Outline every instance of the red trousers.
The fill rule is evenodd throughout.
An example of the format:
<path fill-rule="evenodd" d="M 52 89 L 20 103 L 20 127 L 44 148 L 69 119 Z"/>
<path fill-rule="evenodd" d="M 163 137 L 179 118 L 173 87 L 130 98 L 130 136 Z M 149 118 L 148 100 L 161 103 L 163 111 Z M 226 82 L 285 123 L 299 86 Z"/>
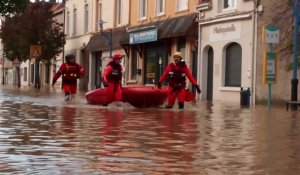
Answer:
<path fill-rule="evenodd" d="M 181 89 L 174 91 L 173 87 L 169 86 L 168 87 L 168 104 L 169 106 L 173 106 L 175 102 L 177 96 L 178 103 L 179 102 L 184 102 L 185 100 L 185 91 L 187 91 L 183 88 L 179 88 Z"/>
<path fill-rule="evenodd" d="M 108 84 L 109 84 L 107 88 L 106 87 L 107 99 L 107 103 L 110 103 L 116 101 L 122 101 L 122 93 L 121 84 L 119 83 L 113 83 L 109 82 Z"/>
<path fill-rule="evenodd" d="M 72 95 L 75 94 L 76 94 L 77 88 L 77 84 L 63 84 L 64 93 L 70 92 Z"/>

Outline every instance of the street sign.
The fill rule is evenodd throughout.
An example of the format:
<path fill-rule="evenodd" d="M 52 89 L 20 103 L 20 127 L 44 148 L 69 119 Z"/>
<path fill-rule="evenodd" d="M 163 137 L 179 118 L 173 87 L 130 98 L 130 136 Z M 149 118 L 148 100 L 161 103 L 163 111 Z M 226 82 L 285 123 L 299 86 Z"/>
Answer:
<path fill-rule="evenodd" d="M 264 76 L 263 74 L 264 80 L 263 78 L 264 83 L 275 83 L 276 81 L 276 53 L 272 52 L 265 52 L 264 57 Z"/>
<path fill-rule="evenodd" d="M 41 45 L 31 45 L 30 48 L 30 57 L 33 58 L 37 58 L 41 56 Z"/>
<path fill-rule="evenodd" d="M 280 32 L 278 28 L 277 27 L 269 26 L 264 26 L 263 28 L 262 35 L 262 39 L 263 43 L 279 43 L 279 32 Z"/>

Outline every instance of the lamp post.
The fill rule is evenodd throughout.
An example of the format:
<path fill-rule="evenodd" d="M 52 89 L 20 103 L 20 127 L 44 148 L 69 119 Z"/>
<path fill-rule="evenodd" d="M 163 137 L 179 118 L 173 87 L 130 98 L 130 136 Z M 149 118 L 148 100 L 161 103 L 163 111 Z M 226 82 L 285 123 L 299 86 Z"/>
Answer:
<path fill-rule="evenodd" d="M 112 58 L 112 29 L 109 29 L 109 33 L 104 33 L 103 30 L 103 24 L 106 23 L 108 23 L 100 19 L 99 22 L 99 27 L 101 36 L 105 37 L 108 41 L 109 47 L 109 57 Z"/>
<path fill-rule="evenodd" d="M 299 9 L 300 5 L 299 4 L 299 0 L 294 0 L 293 6 L 294 24 L 294 37 L 293 46 L 294 44 L 293 51 L 293 78 L 291 81 L 292 86 L 291 91 L 291 101 L 297 101 L 298 91 L 297 92 L 298 84 L 297 72 L 298 62 L 298 53 L 299 41 L 298 37 L 299 27 Z M 292 105 L 292 108 L 295 109 L 298 107 L 296 105 Z"/>

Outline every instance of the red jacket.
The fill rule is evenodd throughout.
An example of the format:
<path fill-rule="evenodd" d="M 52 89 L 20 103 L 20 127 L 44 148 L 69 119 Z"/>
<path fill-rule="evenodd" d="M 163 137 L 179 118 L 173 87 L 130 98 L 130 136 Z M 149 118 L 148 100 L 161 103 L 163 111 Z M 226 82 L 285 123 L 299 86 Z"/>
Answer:
<path fill-rule="evenodd" d="M 168 77 L 168 82 L 169 86 L 174 87 L 179 87 L 184 88 L 186 85 L 186 76 L 192 84 L 192 85 L 196 85 L 197 82 L 196 81 L 192 75 L 188 67 L 184 64 L 178 64 L 170 63 L 166 68 L 159 81 L 161 83 Z"/>
<path fill-rule="evenodd" d="M 121 83 L 122 77 L 122 73 L 123 69 L 121 65 L 119 64 L 117 64 L 113 61 L 111 61 L 107 66 L 107 67 L 103 73 L 103 76 L 102 77 L 105 82 L 116 83 Z"/>
<path fill-rule="evenodd" d="M 79 78 L 83 77 L 84 73 L 84 68 L 78 64 L 76 63 L 73 64 L 63 63 L 60 67 L 57 73 L 54 75 L 52 83 L 53 83 L 53 85 L 62 74 L 62 78 L 63 84 L 72 84 L 77 82 L 75 81 Z"/>

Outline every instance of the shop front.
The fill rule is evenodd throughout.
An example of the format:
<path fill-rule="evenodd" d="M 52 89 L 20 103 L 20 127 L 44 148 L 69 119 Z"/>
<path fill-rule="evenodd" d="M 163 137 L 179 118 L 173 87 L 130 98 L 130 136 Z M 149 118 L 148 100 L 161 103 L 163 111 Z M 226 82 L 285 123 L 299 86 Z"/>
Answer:
<path fill-rule="evenodd" d="M 154 22 L 137 26 L 129 27 L 127 31 L 129 33 L 129 37 L 127 45 L 130 51 L 129 60 L 134 61 L 133 57 L 138 54 L 138 60 L 141 60 L 136 64 L 137 68 L 132 66 L 129 68 L 132 69 L 142 70 L 140 72 L 140 77 L 135 77 L 137 81 L 131 81 L 137 83 L 135 84 L 140 84 L 152 86 L 156 84 L 159 80 L 169 62 L 172 62 L 171 55 L 176 51 L 181 51 L 189 64 L 191 67 L 193 63 L 193 57 L 197 58 L 197 56 L 193 54 L 190 43 L 194 43 L 197 39 L 197 26 L 195 20 L 197 14 L 190 14 L 188 15 L 182 16 Z M 123 42 L 123 46 L 127 46 L 125 42 Z M 126 38 L 123 38 L 123 41 L 126 41 Z M 131 70 L 128 71 L 132 72 Z"/>
<path fill-rule="evenodd" d="M 101 77 L 102 73 L 106 67 L 106 66 L 110 60 L 110 52 L 112 52 L 112 54 L 118 53 L 122 55 L 126 55 L 125 52 L 120 44 L 120 42 L 121 38 L 127 35 L 128 35 L 125 28 L 123 27 L 124 28 L 119 28 L 103 31 L 101 34 L 100 32 L 93 35 L 88 43 L 84 49 L 85 55 L 87 55 L 86 58 L 86 62 L 85 66 L 86 74 L 88 74 L 88 90 L 92 90 L 97 88 L 101 88 L 103 87 L 102 83 L 102 79 Z M 109 32 L 112 32 L 110 36 Z M 111 46 L 110 43 L 110 39 L 111 41 Z M 111 36 L 111 38 L 107 37 Z"/>

